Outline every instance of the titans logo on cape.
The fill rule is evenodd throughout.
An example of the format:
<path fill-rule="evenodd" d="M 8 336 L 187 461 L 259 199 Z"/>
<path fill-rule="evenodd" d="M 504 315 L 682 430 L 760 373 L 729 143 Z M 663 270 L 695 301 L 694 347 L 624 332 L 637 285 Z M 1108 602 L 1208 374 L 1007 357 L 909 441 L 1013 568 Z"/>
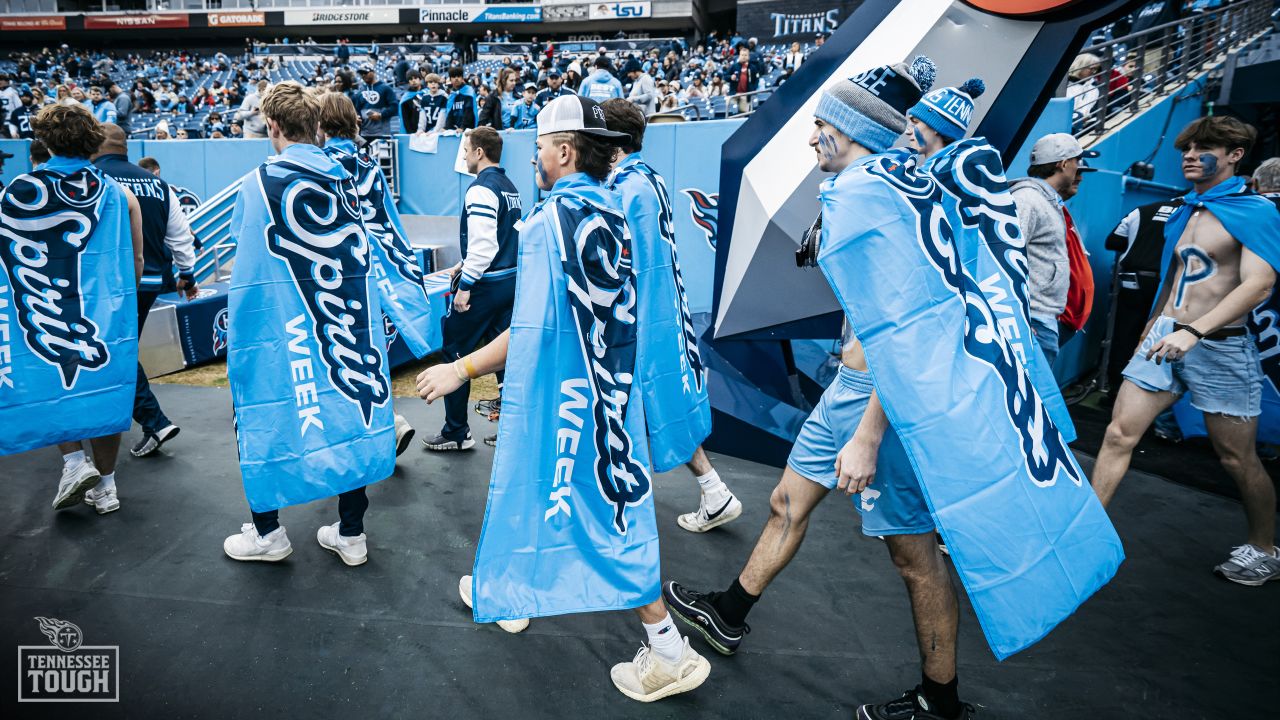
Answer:
<path fill-rule="evenodd" d="M 1010 423 L 1021 435 L 1022 453 L 1033 483 L 1042 487 L 1054 486 L 1060 469 L 1078 487 L 1084 481 L 1071 459 L 1071 453 L 1043 403 L 998 327 L 994 312 L 976 280 L 967 272 L 956 250 L 952 229 L 941 206 L 941 186 L 927 176 L 916 174 L 913 161 L 890 156 L 877 158 L 867 165 L 867 172 L 889 184 L 910 206 L 917 219 L 916 235 L 922 249 L 944 283 L 965 301 L 966 317 L 963 345 L 967 354 L 994 369 L 1005 388 L 1005 401 Z"/>
<path fill-rule="evenodd" d="M 382 315 L 382 320 L 383 328 L 386 340 L 386 346 L 388 350 L 392 347 L 399 335 L 399 331 L 390 317 L 384 312 Z"/>
<path fill-rule="evenodd" d="M 705 233 L 708 246 L 714 251 L 716 247 L 716 239 L 718 216 L 718 193 L 709 194 L 695 188 L 687 188 L 681 191 L 690 198 L 690 213 L 692 221 Z"/>
<path fill-rule="evenodd" d="M 942 189 L 958 199 L 961 218 L 966 226 L 977 228 L 1001 267 L 1012 281 L 1018 304 L 1024 311 L 1024 319 L 1029 322 L 1025 240 L 1022 236 L 1012 196 L 1008 194 L 1002 161 L 995 149 L 986 143 L 971 139 L 959 143 L 953 151 L 944 151 L 929 170 Z"/>
<path fill-rule="evenodd" d="M 215 315 L 213 322 L 213 333 L 212 342 L 213 354 L 218 355 L 224 353 L 228 345 L 227 336 L 229 317 L 229 309 L 224 308 Z"/>
<path fill-rule="evenodd" d="M 90 371 L 107 365 L 110 354 L 97 325 L 87 317 L 81 292 L 81 256 L 99 221 L 106 180 L 92 165 L 67 176 L 47 169 L 19 176 L 7 189 L 0 204 L 0 259 L 12 288 L 16 317 L 27 347 L 45 362 L 58 367 L 64 388 L 71 390 L 81 369 Z"/>
<path fill-rule="evenodd" d="M 573 200 L 560 200 L 554 204 L 554 227 L 567 284 L 567 288 L 592 392 L 591 410 L 594 421 L 593 443 L 596 451 L 596 474 L 601 495 L 614 506 L 614 529 L 624 536 L 627 532 L 626 507 L 642 503 L 652 490 L 648 469 L 633 458 L 633 442 L 624 425 L 633 384 L 636 361 L 635 276 L 631 264 L 629 232 L 621 215 L 605 212 Z"/>
<path fill-rule="evenodd" d="M 683 332 L 682 339 L 685 360 L 692 370 L 697 391 L 701 391 L 706 381 L 706 369 L 701 359 L 697 344 L 697 339 L 679 266 L 675 236 L 673 210 L 664 180 L 646 165 L 642 163 L 633 170 L 651 184 L 659 202 L 659 232 L 662 240 L 670 250 L 675 284 L 677 289 L 676 305 L 675 310 L 679 315 Z"/>
<path fill-rule="evenodd" d="M 361 214 L 368 232 L 382 247 L 395 268 L 404 279 L 422 287 L 424 274 L 406 241 L 395 229 L 385 208 L 387 189 L 384 178 L 376 162 L 364 150 L 353 154 L 343 153 L 335 156 L 355 179 L 357 190 L 361 199 Z"/>
<path fill-rule="evenodd" d="M 374 343 L 374 327 L 365 277 L 370 271 L 370 249 L 360 214 L 360 205 L 355 185 L 350 180 L 339 182 L 340 196 L 330 190 L 334 182 L 291 163 L 275 163 L 258 170 L 271 223 L 265 229 L 268 251 L 288 264 L 296 287 L 312 321 L 312 335 L 318 344 L 332 387 L 360 408 L 365 426 L 370 426 L 373 406 L 383 406 L 390 398 L 390 388 L 381 373 L 382 352 Z"/>

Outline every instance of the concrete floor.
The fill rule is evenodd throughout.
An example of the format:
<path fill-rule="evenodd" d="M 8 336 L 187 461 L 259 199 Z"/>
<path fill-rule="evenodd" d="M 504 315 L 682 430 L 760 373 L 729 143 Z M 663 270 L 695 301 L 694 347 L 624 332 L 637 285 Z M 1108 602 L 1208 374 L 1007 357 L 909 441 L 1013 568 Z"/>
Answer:
<path fill-rule="evenodd" d="M 121 646 L 119 705 L 17 705 L 12 668 L 0 697 L 23 717 L 348 717 L 849 718 L 858 703 L 888 699 L 918 682 L 919 671 L 905 592 L 880 542 L 860 535 L 858 515 L 847 500 L 832 496 L 815 512 L 803 550 L 752 613 L 752 632 L 737 657 L 722 658 L 694 638 L 714 668 L 705 686 L 694 692 L 647 706 L 622 697 L 609 682 L 608 666 L 630 658 L 645 636 L 631 612 L 538 619 L 519 637 L 473 623 L 456 594 L 457 578 L 469 571 L 482 517 L 492 450 L 484 445 L 467 454 L 429 455 L 417 444 L 401 458 L 395 476 L 370 488 L 370 562 L 352 570 L 315 544 L 315 529 L 336 519 L 334 500 L 282 511 L 296 552 L 282 564 L 244 564 L 223 557 L 220 542 L 249 518 L 239 479 L 226 389 L 156 386 L 162 405 L 184 431 L 154 459 L 123 458 L 118 474 L 122 511 L 99 518 L 87 506 L 54 513 L 49 508 L 60 465 L 54 448 L 0 459 L 0 473 L 11 498 L 0 510 L 4 549 L 0 556 L 0 649 L 46 644 L 34 616 L 68 619 L 82 627 L 86 644 Z M 1001 664 L 994 661 L 963 599 L 959 674 L 963 699 L 980 706 L 980 718 L 1180 718 L 1270 717 L 1280 698 L 1275 667 L 1280 654 L 1280 584 L 1250 589 L 1217 580 L 1210 571 L 1243 536 L 1243 514 L 1237 502 L 1133 472 L 1112 508 L 1129 557 L 1115 580 L 1041 643 Z M 719 471 L 745 503 L 742 518 L 705 536 L 679 530 L 674 517 L 697 504 L 696 484 L 682 470 L 656 478 L 665 575 L 700 588 L 723 588 L 741 567 L 765 518 L 777 469 L 715 456 Z M 419 438 L 439 428 L 442 408 L 400 398 L 396 407 L 419 428 Z M 491 431 L 478 416 L 472 430 L 479 436 Z"/>

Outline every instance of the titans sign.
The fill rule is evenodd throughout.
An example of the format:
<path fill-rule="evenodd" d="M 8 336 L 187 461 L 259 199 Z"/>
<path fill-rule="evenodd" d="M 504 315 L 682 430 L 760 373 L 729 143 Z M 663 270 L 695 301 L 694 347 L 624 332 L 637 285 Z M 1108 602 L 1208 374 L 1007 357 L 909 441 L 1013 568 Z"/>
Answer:
<path fill-rule="evenodd" d="M 64 389 L 73 388 L 80 369 L 95 370 L 109 363 L 109 350 L 99 335 L 99 328 L 86 314 L 81 285 L 81 257 L 100 220 L 101 202 L 104 196 L 105 178 L 92 165 L 67 175 L 45 169 L 18 177 L 7 189 L 0 204 L 0 259 L 13 290 L 14 310 L 27 347 L 44 362 L 58 367 Z"/>
<path fill-rule="evenodd" d="M 390 388 L 382 373 L 382 351 L 375 342 L 367 278 L 370 268 L 369 246 L 360 213 L 360 203 L 352 180 L 336 182 L 294 164 L 282 162 L 258 170 L 271 220 L 265 231 L 269 253 L 287 262 L 295 285 L 312 322 L 311 334 L 318 345 L 332 388 L 359 406 L 365 426 L 370 426 L 373 406 L 382 406 L 389 400 Z"/>

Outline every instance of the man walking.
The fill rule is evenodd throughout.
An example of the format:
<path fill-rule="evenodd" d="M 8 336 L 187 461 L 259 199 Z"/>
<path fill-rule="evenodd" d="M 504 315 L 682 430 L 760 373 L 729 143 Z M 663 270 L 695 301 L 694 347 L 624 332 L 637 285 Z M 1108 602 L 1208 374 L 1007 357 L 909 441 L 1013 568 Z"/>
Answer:
<path fill-rule="evenodd" d="M 476 178 L 466 192 L 461 220 L 459 246 L 464 260 L 454 269 L 455 289 L 451 306 L 443 321 L 443 354 L 446 360 L 453 361 L 472 351 L 481 343 L 496 337 L 510 327 L 514 301 L 519 247 L 519 233 L 516 226 L 521 216 L 521 202 L 518 190 L 500 165 L 503 143 L 501 134 L 491 128 L 483 127 L 469 131 L 463 139 L 463 153 L 469 170 Z M 438 435 L 422 442 L 431 451 L 468 450 L 476 445 L 467 423 L 470 385 L 468 381 L 445 398 L 445 423 Z"/>

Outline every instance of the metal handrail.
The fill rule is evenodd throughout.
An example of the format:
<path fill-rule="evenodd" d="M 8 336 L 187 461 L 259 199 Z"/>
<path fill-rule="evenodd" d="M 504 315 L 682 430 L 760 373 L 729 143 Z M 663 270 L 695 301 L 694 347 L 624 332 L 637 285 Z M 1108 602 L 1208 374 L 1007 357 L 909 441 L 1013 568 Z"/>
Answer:
<path fill-rule="evenodd" d="M 1233 53 L 1247 46 L 1272 29 L 1271 13 L 1274 0 L 1246 0 L 1234 4 L 1085 47 L 1081 52 L 1099 57 L 1098 72 L 1074 82 L 1068 77 L 1067 94 L 1074 99 L 1073 132 L 1086 145 L 1099 139 L 1129 119 L 1196 80 L 1201 75 L 1218 67 Z"/>
<path fill-rule="evenodd" d="M 726 118 L 741 117 L 747 117 L 754 113 L 758 106 L 754 96 L 756 96 L 767 93 L 772 94 L 777 88 L 770 88 L 740 93 L 736 93 L 724 96 L 726 103 Z M 734 111 L 732 108 L 739 104 L 736 101 L 740 98 L 748 98 L 752 98 L 750 105 L 750 109 L 745 111 Z"/>
<path fill-rule="evenodd" d="M 688 109 L 693 109 L 696 116 L 696 120 L 702 120 L 702 114 L 701 109 L 697 104 L 691 103 L 687 103 L 669 109 L 656 111 L 648 115 L 646 119 L 649 120 L 656 116 L 676 116 L 685 117 L 684 111 Z"/>

